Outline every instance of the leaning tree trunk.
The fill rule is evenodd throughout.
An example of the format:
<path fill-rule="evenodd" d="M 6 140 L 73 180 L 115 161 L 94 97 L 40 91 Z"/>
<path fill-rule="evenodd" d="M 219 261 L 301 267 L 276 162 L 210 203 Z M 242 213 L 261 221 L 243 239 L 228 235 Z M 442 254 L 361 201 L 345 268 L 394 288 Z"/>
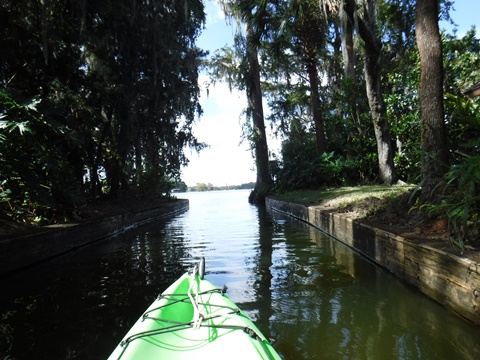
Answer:
<path fill-rule="evenodd" d="M 389 126 L 386 117 L 386 109 L 383 97 L 380 74 L 380 53 L 366 45 L 366 56 L 364 69 L 366 82 L 366 90 L 373 123 L 377 146 L 379 170 L 380 181 L 389 185 L 393 184 L 395 177 L 392 142 L 390 136 Z"/>
<path fill-rule="evenodd" d="M 430 199 L 433 190 L 446 172 L 448 168 L 448 152 L 444 119 L 442 43 L 438 24 L 439 4 L 438 0 L 417 0 L 415 26 L 416 24 L 416 38 L 420 56 L 421 67 L 420 90 L 419 94 L 420 104 L 420 113 L 422 121 L 421 134 L 421 145 L 422 155 L 421 164 L 422 188 L 422 196 L 424 200 Z"/>
<path fill-rule="evenodd" d="M 251 112 L 254 133 L 253 137 L 255 157 L 256 169 L 257 174 L 255 187 L 249 197 L 249 201 L 253 203 L 264 204 L 266 196 L 269 192 L 273 184 L 269 169 L 268 149 L 264 119 L 261 88 L 260 83 L 260 73 L 258 59 L 257 48 L 253 39 L 252 29 L 247 21 L 246 26 L 246 47 L 248 66 L 249 67 L 247 85 L 247 93 L 249 108 Z"/>

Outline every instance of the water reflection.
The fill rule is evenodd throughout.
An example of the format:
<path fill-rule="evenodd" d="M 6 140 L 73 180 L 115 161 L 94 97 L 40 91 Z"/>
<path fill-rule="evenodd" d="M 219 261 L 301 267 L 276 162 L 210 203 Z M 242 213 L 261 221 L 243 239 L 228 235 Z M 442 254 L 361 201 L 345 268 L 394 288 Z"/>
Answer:
<path fill-rule="evenodd" d="M 276 348 L 288 359 L 356 359 L 474 359 L 479 358 L 479 328 L 465 324 L 436 303 L 425 298 L 364 259 L 343 245 L 330 239 L 311 227 L 293 226 L 283 221 L 277 221 L 275 239 L 281 243 L 283 233 L 285 249 L 277 248 L 282 253 L 274 257 L 274 291 L 272 304 L 274 315 L 270 324 Z M 310 244 L 305 239 L 305 233 L 309 234 Z M 273 214 L 274 218 L 282 215 Z"/>
<path fill-rule="evenodd" d="M 161 220 L 66 255 L 35 269 L 0 281 L 0 358 L 11 359 L 104 359 L 148 304 L 202 255 L 207 259 L 207 278 L 220 287 L 227 285 L 229 296 L 254 319 L 285 359 L 480 359 L 480 329 L 456 317 L 342 245 L 303 223 L 270 211 L 249 205 L 247 201 L 248 192 L 220 192 L 186 194 L 190 199 L 190 210 L 174 218 Z"/>
<path fill-rule="evenodd" d="M 114 346 L 153 297 L 184 272 L 186 266 L 178 261 L 178 257 L 184 257 L 184 248 L 181 243 L 166 241 L 162 234 L 166 223 L 162 221 L 130 232 L 120 237 L 110 239 L 65 255 L 37 268 L 3 280 L 1 284 L 2 288 L 0 310 L 0 358 L 13 359 L 33 358 L 38 359 L 97 359 L 106 358 Z"/>

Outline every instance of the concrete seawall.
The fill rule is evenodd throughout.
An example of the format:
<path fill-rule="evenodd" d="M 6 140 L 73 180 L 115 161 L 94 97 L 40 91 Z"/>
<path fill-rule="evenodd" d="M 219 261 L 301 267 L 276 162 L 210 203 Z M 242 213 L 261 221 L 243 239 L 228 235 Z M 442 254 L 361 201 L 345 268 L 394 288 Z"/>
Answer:
<path fill-rule="evenodd" d="M 26 235 L 0 240 L 0 275 L 11 273 L 36 264 L 88 244 L 108 237 L 153 220 L 187 210 L 189 206 L 188 200 L 178 200 L 166 203 L 162 203 L 161 207 L 148 209 L 138 212 L 129 212 L 114 216 L 80 223 L 54 227 L 46 227 L 39 231 Z"/>
<path fill-rule="evenodd" d="M 272 198 L 267 198 L 266 205 L 275 210 L 292 216 L 308 223 L 330 235 L 353 249 L 378 265 L 386 269 L 409 284 L 414 286 L 427 296 L 468 320 L 480 326 L 480 263 L 477 259 L 473 259 L 450 253 L 436 247 L 435 241 L 418 241 L 404 238 L 382 230 L 374 228 L 356 219 L 349 218 L 348 214 L 341 214 L 324 211 L 317 206 L 306 206 L 301 204 L 291 203 Z"/>

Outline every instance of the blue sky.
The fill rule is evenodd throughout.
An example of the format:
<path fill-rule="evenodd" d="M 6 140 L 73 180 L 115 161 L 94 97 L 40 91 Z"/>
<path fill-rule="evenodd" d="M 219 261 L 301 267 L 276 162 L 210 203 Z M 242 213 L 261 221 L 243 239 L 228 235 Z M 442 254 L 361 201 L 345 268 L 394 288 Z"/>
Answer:
<path fill-rule="evenodd" d="M 479 18 L 480 10 L 480 0 L 455 0 L 454 9 L 450 14 L 452 19 L 454 23 L 458 25 L 458 31 L 457 35 L 460 37 L 464 35 L 474 24 L 477 31 L 477 38 L 480 33 L 480 16 Z M 452 31 L 452 26 L 444 22 L 440 22 L 440 27 L 450 32 Z"/>
<path fill-rule="evenodd" d="M 246 104 L 245 93 L 236 91 L 230 92 L 225 83 L 217 83 L 215 88 L 211 88 L 207 97 L 206 92 L 202 90 L 201 103 L 204 113 L 194 128 L 194 134 L 201 141 L 211 146 L 198 154 L 187 149 L 187 155 L 190 160 L 190 165 L 182 170 L 182 179 L 189 186 L 193 186 L 197 183 L 210 183 L 215 186 L 234 185 L 255 181 L 256 176 L 254 162 L 247 143 L 240 144 L 242 131 L 241 126 L 245 118 L 240 115 Z M 212 53 L 217 49 L 233 43 L 234 25 L 227 25 L 222 12 L 214 0 L 204 0 L 207 14 L 206 28 L 203 32 L 197 43 L 200 48 L 208 50 Z M 458 36 L 462 36 L 475 24 L 478 36 L 480 29 L 480 0 L 457 0 L 451 15 L 452 19 L 458 26 Z M 269 149 L 278 153 L 279 142 L 269 137 Z M 440 26 L 449 32 L 453 30 L 452 26 L 442 21 Z M 208 79 L 202 74 L 201 84 Z"/>

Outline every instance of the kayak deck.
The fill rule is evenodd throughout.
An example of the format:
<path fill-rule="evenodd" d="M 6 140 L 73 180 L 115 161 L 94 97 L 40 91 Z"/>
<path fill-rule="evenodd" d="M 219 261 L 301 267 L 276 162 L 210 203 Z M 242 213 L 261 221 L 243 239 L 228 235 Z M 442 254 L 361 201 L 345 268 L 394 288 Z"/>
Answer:
<path fill-rule="evenodd" d="M 217 288 L 211 283 L 194 272 L 193 274 L 184 274 L 161 295 L 155 300 L 125 336 L 108 359 L 192 359 L 192 356 L 211 359 L 237 358 L 239 356 L 246 359 L 281 359 L 268 341 L 250 319 L 226 296 L 224 291 Z"/>

